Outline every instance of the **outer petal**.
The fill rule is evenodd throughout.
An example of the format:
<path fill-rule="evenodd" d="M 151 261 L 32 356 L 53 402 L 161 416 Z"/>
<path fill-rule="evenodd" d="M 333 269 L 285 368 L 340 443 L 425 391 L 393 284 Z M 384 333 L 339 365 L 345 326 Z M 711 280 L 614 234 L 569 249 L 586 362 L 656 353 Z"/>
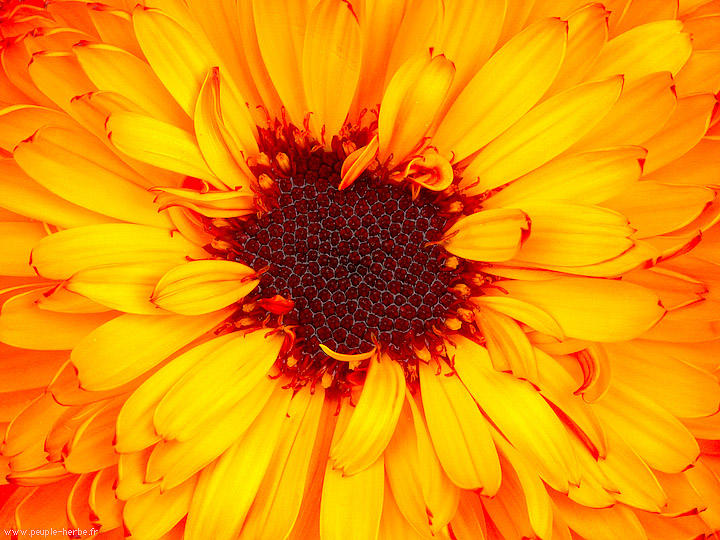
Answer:
<path fill-rule="evenodd" d="M 235 336 L 217 350 L 205 356 L 201 362 L 194 366 L 171 387 L 160 401 L 154 413 L 153 422 L 158 433 L 166 439 L 186 440 L 198 433 L 201 427 L 219 414 L 226 413 L 233 405 L 246 396 L 265 378 L 276 359 L 283 341 L 281 335 L 266 337 L 266 330 L 259 330 L 242 336 Z M 213 388 L 213 392 L 204 392 L 202 388 Z"/>
<path fill-rule="evenodd" d="M 209 537 L 221 540 L 230 540 L 237 538 L 266 472 L 280 435 L 282 426 L 287 414 L 290 392 L 286 391 L 281 399 L 271 400 L 246 433 L 220 456 L 214 463 L 203 470 L 193 495 L 184 537 L 188 540 L 203 540 Z"/>
<path fill-rule="evenodd" d="M 590 204 L 597 204 L 613 196 L 623 192 L 640 178 L 647 151 L 641 147 L 629 146 L 587 152 L 556 158 L 516 180 L 483 202 L 483 208 L 514 207 L 522 207 L 524 202 L 551 201 L 566 201 Z"/>
<path fill-rule="evenodd" d="M 584 84 L 572 88 L 542 103 L 526 114 L 511 127 L 484 148 L 463 173 L 463 183 L 471 194 L 478 194 L 485 190 L 498 187 L 536 168 L 564 151 L 587 132 L 605 116 L 619 98 L 623 84 L 622 77 L 617 76 L 597 83 Z"/>
<path fill-rule="evenodd" d="M 106 123 L 107 136 L 115 147 L 132 158 L 158 167 L 205 180 L 221 189 L 226 189 L 225 185 L 219 181 L 208 167 L 202 156 L 195 137 L 191 134 L 175 126 L 135 113 L 115 113 L 110 116 Z"/>
<path fill-rule="evenodd" d="M 382 355 L 379 359 L 371 359 L 363 389 L 359 399 L 345 430 L 336 436 L 330 451 L 330 460 L 334 460 L 334 469 L 342 469 L 344 476 L 352 475 L 361 471 L 375 463 L 384 450 L 393 434 L 402 406 L 405 394 L 405 377 L 400 364 Z"/>
<path fill-rule="evenodd" d="M 303 45 L 309 7 L 307 2 L 291 2 L 287 0 L 272 0 L 263 2 L 253 2 L 252 6 L 259 49 L 270 77 L 292 122 L 301 126 L 307 110 L 303 89 L 302 62 Z"/>
<path fill-rule="evenodd" d="M 486 349 L 464 338 L 457 338 L 455 347 L 448 347 L 448 352 L 454 359 L 454 365 L 459 377 L 480 407 L 497 428 L 537 471 L 541 477 L 556 489 L 567 490 L 568 482 L 575 483 L 579 480 L 579 468 L 564 428 L 550 407 L 530 384 L 505 373 L 494 371 Z"/>
<path fill-rule="evenodd" d="M 101 391 L 120 386 L 130 381 L 164 360 L 171 354 L 218 324 L 229 313 L 220 312 L 200 317 L 179 317 L 174 315 L 154 317 L 131 315 L 123 315 L 105 324 L 94 331 L 74 347 L 71 357 L 72 361 L 78 372 L 78 377 L 83 388 L 92 391 Z M 96 360 L 101 356 L 105 358 L 104 363 Z"/>
<path fill-rule="evenodd" d="M 13 155 L 22 169 L 40 184 L 64 199 L 93 211 L 123 220 L 160 227 L 170 228 L 170 222 L 165 214 L 159 214 L 150 194 L 141 187 L 143 181 L 137 178 L 137 174 L 88 132 L 49 126 L 39 130 L 31 137 L 18 145 Z"/>
<path fill-rule="evenodd" d="M 609 41 L 601 52 L 596 62 L 586 76 L 584 80 L 597 80 L 618 74 L 624 74 L 628 80 L 636 79 L 651 73 L 662 71 L 668 71 L 675 75 L 683 66 L 692 53 L 692 46 L 689 34 L 682 32 L 682 22 L 675 20 L 668 20 L 643 24 Z"/>
<path fill-rule="evenodd" d="M 446 473 L 454 483 L 463 489 L 481 490 L 489 496 L 494 495 L 500 487 L 501 472 L 496 450 L 491 438 L 487 422 L 478 408 L 476 403 L 461 381 L 446 365 L 442 363 L 442 373 L 436 373 L 434 366 L 420 363 L 419 367 L 423 406 L 426 416 L 428 428 L 436 451 Z"/>
<path fill-rule="evenodd" d="M 474 77 L 456 100 L 443 119 L 433 140 L 443 154 L 453 154 L 456 161 L 460 161 L 481 148 L 519 119 L 536 103 L 549 87 L 559 68 L 564 54 L 567 37 L 567 25 L 558 19 L 546 19 L 531 26 L 516 36 L 491 57 Z"/>
<path fill-rule="evenodd" d="M 73 48 L 82 68 L 95 85 L 103 91 L 111 91 L 125 97 L 157 119 L 185 128 L 190 128 L 190 122 L 188 117 L 175 101 L 148 64 L 126 51 L 106 44 L 90 44 L 82 42 Z"/>
<path fill-rule="evenodd" d="M 532 225 L 530 234 L 514 257 L 513 261 L 535 263 L 539 265 L 570 266 L 581 266 L 597 264 L 619 256 L 633 246 L 633 242 L 629 237 L 636 231 L 628 225 L 628 219 L 621 214 L 595 206 L 566 203 L 541 203 L 527 202 L 523 207 Z"/>
<path fill-rule="evenodd" d="M 362 44 L 359 22 L 350 2 L 343 0 L 320 0 L 310 14 L 305 34 L 302 55 L 302 68 L 304 87 L 308 106 L 313 115 L 310 120 L 315 127 L 317 136 L 323 134 L 327 149 L 329 147 L 332 137 L 339 133 L 348 113 L 359 80 Z"/>
<path fill-rule="evenodd" d="M 185 28 L 177 21 L 161 11 L 138 6 L 133 13 L 133 27 L 139 43 L 153 70 L 188 116 L 193 117 L 197 97 L 203 80 L 212 63 L 211 54 L 192 34 L 190 30 Z"/>
<path fill-rule="evenodd" d="M 665 313 L 664 308 L 658 304 L 658 297 L 649 290 L 629 283 L 591 278 L 561 278 L 542 282 L 519 281 L 506 281 L 499 283 L 511 297 L 526 301 L 543 309 L 557 321 L 568 336 L 597 341 L 624 341 L 636 337 L 655 324 Z M 489 294 L 498 295 L 492 290 Z"/>
<path fill-rule="evenodd" d="M 39 274 L 50 279 L 66 279 L 83 269 L 115 264 L 164 262 L 174 266 L 186 262 L 186 257 L 201 258 L 205 252 L 179 235 L 174 235 L 167 230 L 132 224 L 105 224 L 74 228 L 47 236 L 37 244 L 33 250 L 31 263 Z"/>
<path fill-rule="evenodd" d="M 289 533 L 298 517 L 304 490 L 299 488 L 312 480 L 307 477 L 313 453 L 313 447 L 318 437 L 319 424 L 321 420 L 323 404 L 326 398 L 324 391 L 316 387 L 314 393 L 308 386 L 293 396 L 273 455 L 254 501 L 247 516 L 240 536 L 240 540 L 251 540 L 257 538 L 283 538 Z"/>
<path fill-rule="evenodd" d="M 675 417 L 646 397 L 617 381 L 614 381 L 602 400 L 598 401 L 596 405 L 598 414 L 603 421 L 614 427 L 633 449 L 650 467 L 666 473 L 678 473 L 692 465 L 699 455 L 699 448 L 695 439 L 691 434 Z"/>

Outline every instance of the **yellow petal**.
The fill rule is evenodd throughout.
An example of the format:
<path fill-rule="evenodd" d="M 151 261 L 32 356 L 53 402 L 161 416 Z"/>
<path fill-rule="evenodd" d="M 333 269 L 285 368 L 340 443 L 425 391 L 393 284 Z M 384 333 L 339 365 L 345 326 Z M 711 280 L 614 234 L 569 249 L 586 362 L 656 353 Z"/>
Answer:
<path fill-rule="evenodd" d="M 658 512 L 667 503 L 667 497 L 653 473 L 648 466 L 617 432 L 612 426 L 606 425 L 605 430 L 608 441 L 608 454 L 605 460 L 599 460 L 597 464 L 600 470 L 611 484 L 609 488 L 614 498 L 621 503 L 626 504 L 652 512 Z"/>
<path fill-rule="evenodd" d="M 601 51 L 607 41 L 608 35 L 608 9 L 612 9 L 606 4 L 596 3 L 588 4 L 576 10 L 567 18 L 568 30 L 567 48 L 559 71 L 554 81 L 544 96 L 550 97 L 579 83 Z"/>
<path fill-rule="evenodd" d="M 195 211 L 206 217 L 237 217 L 257 213 L 254 203 L 254 196 L 249 189 L 245 192 L 229 191 L 213 191 L 204 193 L 189 189 L 166 187 L 156 187 L 152 191 L 161 193 L 154 199 L 163 211 L 169 207 L 179 206 Z"/>
<path fill-rule="evenodd" d="M 125 314 L 99 327 L 74 347 L 71 358 L 81 384 L 82 388 L 93 391 L 101 391 L 118 387 L 141 375 L 193 340 L 212 329 L 229 314 L 223 311 L 199 317 L 179 317 L 174 315 L 151 317 Z M 101 354 L 107 361 L 100 363 L 96 360 Z"/>
<path fill-rule="evenodd" d="M 408 394 L 394 434 L 384 454 L 387 479 L 393 494 L 393 498 L 402 514 L 417 532 L 423 535 L 437 531 L 444 527 L 456 512 L 460 490 L 450 481 L 444 472 L 432 446 L 425 422 L 412 397 Z"/>
<path fill-rule="evenodd" d="M 617 257 L 632 247 L 633 242 L 629 237 L 636 231 L 628 225 L 628 220 L 621 214 L 596 206 L 567 203 L 538 203 L 530 202 L 522 205 L 531 222 L 531 232 L 513 259 L 514 261 L 535 263 L 539 265 L 570 266 L 582 266 L 596 264 Z"/>
<path fill-rule="evenodd" d="M 0 148 L 12 153 L 16 146 L 22 141 L 30 137 L 40 128 L 49 125 L 53 125 L 70 129 L 78 129 L 78 125 L 71 117 L 57 110 L 33 105 L 14 105 L 0 109 Z"/>
<path fill-rule="evenodd" d="M 144 56 L 135 36 L 132 26 L 132 20 L 131 16 L 127 11 L 103 4 L 93 4 L 91 9 L 87 10 L 88 15 L 101 39 L 101 42 L 118 47 L 142 59 Z"/>
<path fill-rule="evenodd" d="M 220 337 L 212 339 L 194 347 L 175 358 L 142 384 L 131 394 L 126 403 L 118 415 L 116 448 L 118 452 L 125 453 L 138 452 L 161 440 L 154 427 L 153 420 L 153 413 L 161 399 L 183 376 L 206 356 L 211 354 L 234 337 L 231 333 Z"/>
<path fill-rule="evenodd" d="M 385 486 L 382 513 L 377 540 L 421 540 L 426 537 L 421 535 L 410 525 L 401 512 L 394 498 L 388 483 L 386 481 Z"/>
<path fill-rule="evenodd" d="M 607 453 L 607 447 L 606 438 L 602 426 L 590 405 L 584 401 L 582 397 L 574 395 L 577 388 L 575 381 L 565 369 L 552 357 L 539 349 L 535 349 L 535 354 L 537 359 L 538 379 L 536 383 L 542 395 L 563 412 L 561 418 L 583 442 L 594 455 L 604 458 Z M 565 421 L 567 416 L 570 422 Z"/>
<path fill-rule="evenodd" d="M 446 232 L 442 241 L 443 247 L 452 254 L 471 260 L 493 262 L 505 261 L 512 258 L 517 252 L 523 239 L 529 228 L 529 221 L 527 215 L 520 210 L 514 209 L 491 209 L 478 212 L 460 219 Z"/>
<path fill-rule="evenodd" d="M 511 297 L 531 303 L 545 311 L 556 320 L 567 336 L 596 341 L 625 341 L 637 336 L 653 326 L 666 312 L 658 303 L 658 297 L 649 290 L 629 283 L 589 278 L 560 278 L 541 282 L 519 281 L 505 281 L 500 283 Z M 499 296 L 493 291 L 489 292 L 494 296 Z"/>
<path fill-rule="evenodd" d="M 252 291 L 259 283 L 256 272 L 251 268 L 233 261 L 215 260 L 196 260 L 174 268 L 161 277 L 153 292 L 151 301 L 160 308 L 184 315 L 201 315 L 222 309 L 240 300 Z"/>
<path fill-rule="evenodd" d="M 36 276 L 35 270 L 30 266 L 30 252 L 33 246 L 48 233 L 42 223 L 30 222 L 0 222 L 0 271 L 3 275 L 24 276 Z"/>
<path fill-rule="evenodd" d="M 206 181 L 220 189 L 227 188 L 210 170 L 204 160 L 197 142 L 193 135 L 175 126 L 136 113 L 121 112 L 110 115 L 106 123 L 107 136 L 116 148 L 134 159 L 188 176 L 192 176 Z"/>
<path fill-rule="evenodd" d="M 453 155 L 456 162 L 462 160 L 487 144 L 525 114 L 543 95 L 556 75 L 564 54 L 567 37 L 567 24 L 557 19 L 546 19 L 529 27 L 517 35 L 490 58 L 473 78 L 448 111 L 433 138 L 433 142 L 444 155 Z"/>
<path fill-rule="evenodd" d="M 52 279 L 67 279 L 82 269 L 114 264 L 163 262 L 172 265 L 178 265 L 186 262 L 188 258 L 202 258 L 207 253 L 178 234 L 174 235 L 168 230 L 132 224 L 123 223 L 94 225 L 62 231 L 46 237 L 33 248 L 32 263 L 40 275 Z"/>
<path fill-rule="evenodd" d="M 460 379 L 480 407 L 497 428 L 536 470 L 543 479 L 556 489 L 567 490 L 568 482 L 576 484 L 579 479 L 579 468 L 564 428 L 550 407 L 530 384 L 505 373 L 495 371 L 485 348 L 463 338 L 456 340 L 456 347 L 448 347 L 449 354 L 454 358 L 454 366 Z"/>
<path fill-rule="evenodd" d="M 114 434 L 114 426 L 118 411 L 122 404 L 122 398 L 109 401 L 97 411 L 89 415 L 77 428 L 63 450 L 63 463 L 67 470 L 74 473 L 85 473 L 92 472 L 117 464 L 118 455 L 112 446 Z"/>
<path fill-rule="evenodd" d="M 22 169 L 40 184 L 64 199 L 93 211 L 123 220 L 159 227 L 171 227 L 166 215 L 159 214 L 150 194 L 136 183 L 137 173 L 124 163 L 92 135 L 81 130 L 69 130 L 65 128 L 50 126 L 39 130 L 30 138 L 19 144 L 15 150 L 13 156 Z"/>
<path fill-rule="evenodd" d="M 151 67 L 166 88 L 186 113 L 192 118 L 199 90 L 207 72 L 212 65 L 211 57 L 207 50 L 192 33 L 172 17 L 159 10 L 138 6 L 133 12 L 132 18 L 134 30 L 141 48 Z"/>
<path fill-rule="evenodd" d="M 419 367 L 422 401 L 431 438 L 439 459 L 445 471 L 454 484 L 463 489 L 480 490 L 489 496 L 494 495 L 500 487 L 501 472 L 496 450 L 491 438 L 488 424 L 473 398 L 461 381 L 446 365 L 442 363 L 442 373 L 436 373 L 436 366 L 420 363 Z"/>
<path fill-rule="evenodd" d="M 334 468 L 342 470 L 344 475 L 349 476 L 365 469 L 377 460 L 384 450 L 393 434 L 402 406 L 405 394 L 405 377 L 400 364 L 385 356 L 381 356 L 376 360 L 371 360 L 362 392 L 344 432 L 334 440 L 330 455 Z"/>
<path fill-rule="evenodd" d="M 458 2 L 448 3 L 443 6 L 444 10 L 442 21 L 442 26 L 439 30 L 437 39 L 434 43 L 434 48 L 436 52 L 443 54 L 455 64 L 457 71 L 451 92 L 453 98 L 462 90 L 493 53 L 502 28 L 507 2 L 503 0 L 493 0 L 479 4 L 468 0 Z"/>
<path fill-rule="evenodd" d="M 250 175 L 245 162 L 236 160 L 236 154 L 244 152 L 247 157 L 258 149 L 253 133 L 254 129 L 247 106 L 234 96 L 231 88 L 226 84 L 222 84 L 218 68 L 213 68 L 208 74 L 202 85 L 195 110 L 194 123 L 198 146 L 210 168 L 226 186 L 232 189 L 242 188 L 249 193 L 250 185 Z"/>
<path fill-rule="evenodd" d="M 673 416 L 651 400 L 618 381 L 614 381 L 602 400 L 596 402 L 597 412 L 603 421 L 613 426 L 632 448 L 650 467 L 666 473 L 678 473 L 692 465 L 699 455 L 699 448 L 695 439 L 685 427 Z"/>
<path fill-rule="evenodd" d="M 332 137 L 339 133 L 348 113 L 359 80 L 362 44 L 359 22 L 351 4 L 342 0 L 320 0 L 309 14 L 302 52 L 302 71 L 305 94 L 309 109 L 313 114 L 310 121 L 315 128 L 315 134 L 325 141 L 325 147 L 329 148 Z"/>
<path fill-rule="evenodd" d="M 384 94 L 378 120 L 379 159 L 382 164 L 389 160 L 390 166 L 400 164 L 408 158 L 413 151 L 417 151 L 424 142 L 423 138 L 440 112 L 440 108 L 445 99 L 455 72 L 454 64 L 441 55 L 433 57 L 432 53 L 420 53 L 410 59 L 395 73 Z"/>
<path fill-rule="evenodd" d="M 627 82 L 620 97 L 607 115 L 589 132 L 571 148 L 571 152 L 621 145 L 638 145 L 657 133 L 666 123 L 675 110 L 677 101 L 673 79 L 668 71 L 648 75 Z"/>
<path fill-rule="evenodd" d="M 481 499 L 476 493 L 468 491 L 462 491 L 461 493 L 457 512 L 448 527 L 458 540 L 485 540 L 487 537 L 487 531 L 485 514 Z"/>
<path fill-rule="evenodd" d="M 112 530 L 122 525 L 122 511 L 123 505 L 114 495 L 112 488 L 117 481 L 118 476 L 116 471 L 111 468 L 99 471 L 95 476 L 90 487 L 90 491 L 88 499 L 88 505 L 92 514 L 97 518 L 92 520 L 94 524 L 100 524 L 100 528 L 103 532 Z"/>
<path fill-rule="evenodd" d="M 689 224 L 701 214 L 715 198 L 715 192 L 709 188 L 697 186 L 683 186 L 662 184 L 651 181 L 643 181 L 632 186 L 623 193 L 616 196 L 602 204 L 627 216 L 633 228 L 637 230 L 635 237 L 644 238 L 673 232 Z"/>
<path fill-rule="evenodd" d="M 632 185 L 640 178 L 647 151 L 641 147 L 629 146 L 587 152 L 556 158 L 516 180 L 483 202 L 483 208 L 514 207 L 522 207 L 523 202 L 550 201 L 565 201 L 589 204 L 597 204 L 615 195 L 619 194 Z"/>
<path fill-rule="evenodd" d="M 294 525 L 300 511 L 305 486 L 312 456 L 314 443 L 317 439 L 325 394 L 323 388 L 315 388 L 314 392 L 307 386 L 293 396 L 274 452 L 255 499 L 246 518 L 239 540 L 250 540 L 256 538 L 285 538 Z"/>
<path fill-rule="evenodd" d="M 151 302 L 151 296 L 156 283 L 174 265 L 163 262 L 154 263 L 134 263 L 116 264 L 83 269 L 72 276 L 64 285 L 67 290 L 81 295 L 89 299 L 113 309 L 136 314 L 167 314 Z"/>
<path fill-rule="evenodd" d="M 0 198 L 3 202 L 3 207 L 27 217 L 55 225 L 62 228 L 68 228 L 86 225 L 112 222 L 114 219 L 76 205 L 56 195 L 30 178 L 17 164 L 13 158 L 0 159 Z"/>
<path fill-rule="evenodd" d="M 186 129 L 190 129 L 190 121 L 187 115 L 173 99 L 149 65 L 128 52 L 111 45 L 81 42 L 73 48 L 81 67 L 95 85 L 102 91 L 112 91 L 128 99 L 157 119 Z"/>
<path fill-rule="evenodd" d="M 18 347 L 35 350 L 70 350 L 96 327 L 117 316 L 117 312 L 82 314 L 58 313 L 39 309 L 38 302 L 42 295 L 48 289 L 42 289 L 21 293 L 11 298 L 4 303 L 0 315 L 0 338 L 4 343 Z M 36 328 L 43 328 L 43 332 L 38 332 Z"/>
<path fill-rule="evenodd" d="M 717 99 L 711 94 L 699 94 L 678 99 L 676 110 L 661 130 L 642 144 L 648 149 L 648 155 L 645 167 L 645 174 L 648 174 L 671 162 L 686 153 L 699 142 L 709 127 L 710 119 L 717 108 Z"/>
<path fill-rule="evenodd" d="M 514 320 L 507 316 L 490 308 L 481 308 L 475 312 L 475 320 L 486 340 L 485 346 L 488 350 L 493 365 L 497 371 L 511 371 L 516 377 L 536 382 L 538 377 L 536 361 L 532 347 L 525 334 Z"/>
<path fill-rule="evenodd" d="M 123 511 L 123 522 L 128 531 L 135 538 L 157 539 L 169 531 L 187 514 L 198 479 L 194 477 L 173 489 L 163 491 L 158 487 L 130 499 L 126 504 Z"/>
<path fill-rule="evenodd" d="M 720 410 L 720 386 L 716 377 L 710 373 L 661 351 L 650 350 L 637 340 L 624 344 L 628 347 L 621 347 L 615 344 L 609 344 L 605 346 L 609 353 L 614 376 L 635 390 L 649 397 L 672 414 L 679 417 L 700 417 L 710 415 Z"/>
<path fill-rule="evenodd" d="M 536 473 L 518 451 L 513 448 L 501 435 L 493 437 L 500 451 L 501 461 L 505 475 L 503 481 L 509 484 L 505 493 L 510 496 L 508 502 L 512 501 L 516 505 L 509 508 L 513 517 L 518 514 L 527 512 L 530 528 L 540 538 L 552 538 L 553 512 L 551 502 L 546 488 Z"/>
<path fill-rule="evenodd" d="M 323 485 L 320 513 L 320 535 L 323 540 L 373 540 L 377 538 L 383 505 L 384 491 L 384 461 L 382 455 L 375 463 L 354 475 L 346 476 L 339 470 L 332 467 L 332 462 L 328 459 Z"/>
<path fill-rule="evenodd" d="M 153 420 L 157 433 L 167 440 L 174 439 L 182 441 L 187 440 L 196 434 L 205 423 L 232 408 L 234 404 L 244 398 L 265 378 L 276 359 L 283 342 L 283 335 L 277 334 L 267 337 L 267 330 L 258 330 L 244 335 L 235 335 L 225 344 L 205 357 L 178 380 L 160 401 L 155 411 Z M 204 392 L 202 388 L 213 388 L 214 392 Z"/>
<path fill-rule="evenodd" d="M 185 530 L 185 538 L 189 540 L 203 540 L 209 537 L 221 540 L 231 540 L 238 537 L 241 528 L 266 472 L 277 443 L 287 413 L 290 391 L 285 391 L 284 399 L 270 401 L 265 409 L 241 438 L 229 448 L 211 465 L 203 470 L 194 493 Z"/>
<path fill-rule="evenodd" d="M 622 531 L 623 537 L 628 540 L 647 540 L 647 536 L 638 519 L 628 507 L 621 505 L 616 505 L 610 508 L 602 509 L 596 509 L 588 508 L 573 502 L 564 494 L 551 494 L 556 511 L 571 529 L 586 538 L 593 540 L 617 540 L 617 531 Z"/>
<path fill-rule="evenodd" d="M 697 93 L 715 93 L 720 86 L 720 51 L 716 50 L 710 51 L 694 51 L 690 58 L 676 76 L 675 79 L 676 90 L 679 96 L 683 97 Z"/>
<path fill-rule="evenodd" d="M 462 185 L 467 186 L 469 194 L 478 194 L 486 190 L 498 187 L 542 165 L 568 148 L 585 134 L 608 113 L 619 97 L 623 84 L 621 75 L 599 82 L 576 86 L 545 101 L 527 113 L 511 127 L 488 144 L 468 166 L 464 172 Z"/>
<path fill-rule="evenodd" d="M 298 126 L 302 125 L 307 110 L 302 74 L 302 59 L 304 36 L 310 7 L 307 2 L 291 2 L 287 0 L 273 0 L 262 2 L 252 2 L 252 8 L 260 53 L 270 77 L 291 121 Z"/>
<path fill-rule="evenodd" d="M 597 80 L 622 73 L 629 81 L 655 72 L 668 71 L 675 75 L 690 57 L 692 47 L 689 34 L 682 32 L 683 22 L 675 20 L 668 20 L 648 23 L 630 30 L 609 41 L 601 52 L 595 63 L 586 76 L 584 80 Z"/>
<path fill-rule="evenodd" d="M 484 296 L 472 298 L 472 302 L 480 306 L 486 306 L 492 309 L 515 319 L 527 325 L 536 330 L 560 340 L 564 339 L 564 333 L 556 321 L 546 312 L 534 305 L 517 299 L 506 296 Z"/>
<path fill-rule="evenodd" d="M 226 413 L 207 424 L 201 432 L 187 441 L 163 441 L 156 445 L 148 462 L 146 480 L 150 482 L 161 480 L 160 486 L 163 490 L 175 487 L 207 466 L 242 436 L 262 411 L 267 408 L 274 410 L 287 406 L 291 393 L 279 387 L 275 381 L 266 378 L 259 383 L 255 389 Z"/>
<path fill-rule="evenodd" d="M 650 22 L 675 19 L 677 18 L 678 10 L 678 3 L 674 0 L 630 0 L 620 17 L 613 31 L 615 35 L 623 33 L 631 29 Z"/>
<path fill-rule="evenodd" d="M 61 109 L 70 112 L 71 103 L 75 96 L 98 90 L 96 88 L 82 70 L 74 54 L 70 52 L 58 52 L 50 50 L 39 52 L 33 55 L 30 64 L 25 63 L 34 85 L 48 97 Z M 47 98 L 43 98 L 38 103 L 42 105 L 47 104 Z"/>

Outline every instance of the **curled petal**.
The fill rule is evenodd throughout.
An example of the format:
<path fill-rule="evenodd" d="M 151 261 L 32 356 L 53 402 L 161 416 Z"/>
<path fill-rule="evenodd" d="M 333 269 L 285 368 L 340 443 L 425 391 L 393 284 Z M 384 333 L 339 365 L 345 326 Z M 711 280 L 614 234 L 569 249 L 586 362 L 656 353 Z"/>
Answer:
<path fill-rule="evenodd" d="M 375 355 L 377 351 L 376 347 L 369 351 L 364 353 L 353 354 L 349 354 L 339 353 L 331 349 L 323 344 L 319 344 L 320 348 L 329 356 L 334 359 L 340 361 L 354 363 L 360 362 L 368 359 Z"/>
<path fill-rule="evenodd" d="M 366 146 L 359 149 L 349 155 L 343 163 L 341 171 L 342 180 L 339 186 L 340 190 L 346 189 L 363 173 L 377 156 L 379 147 L 379 140 L 376 134 Z"/>
<path fill-rule="evenodd" d="M 405 170 L 404 176 L 409 180 L 421 186 L 433 191 L 442 191 L 448 188 L 452 184 L 454 176 L 453 170 L 448 160 L 438 154 L 435 149 L 428 148 L 419 156 L 412 159 Z"/>
<path fill-rule="evenodd" d="M 525 213 L 517 209 L 493 209 L 479 212 L 459 219 L 447 232 L 441 241 L 447 251 L 457 256 L 476 261 L 498 262 L 512 259 L 519 249 L 524 236 L 530 228 L 529 219 Z"/>
<path fill-rule="evenodd" d="M 169 187 L 159 187 L 152 190 L 160 193 L 154 201 L 160 205 L 161 210 L 175 206 L 181 206 L 195 211 L 205 216 L 215 218 L 224 218 L 248 215 L 255 212 L 254 198 L 249 191 L 241 194 L 237 191 L 220 191 L 201 193 L 195 190 Z"/>

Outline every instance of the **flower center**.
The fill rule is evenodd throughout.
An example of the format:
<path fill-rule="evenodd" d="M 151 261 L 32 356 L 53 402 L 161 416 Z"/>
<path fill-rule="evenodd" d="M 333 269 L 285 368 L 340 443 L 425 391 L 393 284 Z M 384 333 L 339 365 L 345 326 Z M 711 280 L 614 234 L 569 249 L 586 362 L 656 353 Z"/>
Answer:
<path fill-rule="evenodd" d="M 447 201 L 439 201 L 438 194 L 423 190 L 414 198 L 410 186 L 389 182 L 370 174 L 362 175 L 346 190 L 338 190 L 344 153 L 289 144 L 267 152 L 272 156 L 254 169 L 261 181 L 256 194 L 259 214 L 227 221 L 231 225 L 211 231 L 225 244 L 235 247 L 223 257 L 245 264 L 262 273 L 259 286 L 243 301 L 244 315 L 261 319 L 266 326 L 290 329 L 294 337 L 280 368 L 292 371 L 302 385 L 328 372 L 333 381 L 348 374 L 345 362 L 334 361 L 320 348 L 321 344 L 340 354 L 356 354 L 370 351 L 376 346 L 404 365 L 411 377 L 418 350 L 437 350 L 446 318 L 463 301 L 455 286 L 461 277 L 446 263 L 450 255 L 437 244 L 448 224 Z"/>

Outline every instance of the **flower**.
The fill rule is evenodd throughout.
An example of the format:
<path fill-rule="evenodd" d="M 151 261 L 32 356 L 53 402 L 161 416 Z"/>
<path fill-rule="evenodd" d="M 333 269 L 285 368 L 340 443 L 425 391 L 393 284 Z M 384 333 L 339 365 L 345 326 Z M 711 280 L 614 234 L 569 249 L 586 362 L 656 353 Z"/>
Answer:
<path fill-rule="evenodd" d="M 720 87 L 720 9 L 714 1 L 545 2 L 396 0 L 391 2 L 275 0 L 116 2 L 106 4 L 64 1 L 3 7 L 0 85 L 0 186 L 3 304 L 0 320 L 4 437 L 1 462 L 12 492 L 4 529 L 81 530 L 84 537 L 365 540 L 405 538 L 476 539 L 664 539 L 708 537 L 720 531 L 719 239 L 717 98 Z"/>

